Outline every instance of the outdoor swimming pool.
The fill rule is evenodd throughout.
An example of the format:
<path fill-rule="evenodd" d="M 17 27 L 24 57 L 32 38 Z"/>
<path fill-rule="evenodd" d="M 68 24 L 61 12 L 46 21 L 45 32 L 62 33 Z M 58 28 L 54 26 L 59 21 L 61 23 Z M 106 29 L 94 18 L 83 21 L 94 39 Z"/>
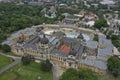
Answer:
<path fill-rule="evenodd" d="M 77 38 L 79 34 L 77 33 L 65 33 L 66 35 L 66 37 L 73 38 Z M 82 34 L 85 41 L 89 41 L 90 39 L 89 35 L 86 34 Z"/>
<path fill-rule="evenodd" d="M 82 34 L 84 38 L 85 41 L 89 41 L 90 40 L 90 36 L 86 34 Z"/>
<path fill-rule="evenodd" d="M 78 36 L 78 34 L 76 33 L 65 33 L 66 35 L 66 37 L 73 38 L 77 38 Z"/>
<path fill-rule="evenodd" d="M 77 38 L 79 34 L 79 33 L 66 32 L 65 35 L 66 33 L 66 37 L 73 38 Z M 56 30 L 52 29 L 48 29 L 43 31 L 45 32 L 43 33 L 47 34 L 51 34 Z M 82 34 L 85 41 L 89 41 L 90 40 L 90 36 L 86 34 L 82 33 L 84 34 Z"/>

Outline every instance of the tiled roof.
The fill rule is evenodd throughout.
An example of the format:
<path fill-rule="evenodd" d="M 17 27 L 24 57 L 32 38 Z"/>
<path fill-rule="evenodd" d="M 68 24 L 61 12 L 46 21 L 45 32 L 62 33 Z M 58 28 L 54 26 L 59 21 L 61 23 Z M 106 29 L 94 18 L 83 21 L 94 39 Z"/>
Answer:
<path fill-rule="evenodd" d="M 59 50 L 64 51 L 62 52 L 69 53 L 70 52 L 70 48 L 64 44 L 65 45 L 60 46 Z"/>

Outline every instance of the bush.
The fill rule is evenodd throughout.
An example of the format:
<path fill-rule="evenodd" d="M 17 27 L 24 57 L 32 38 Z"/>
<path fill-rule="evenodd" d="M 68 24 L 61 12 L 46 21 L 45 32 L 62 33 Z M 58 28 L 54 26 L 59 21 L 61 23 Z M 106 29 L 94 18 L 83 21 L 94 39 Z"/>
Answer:
<path fill-rule="evenodd" d="M 49 60 L 44 60 L 46 61 L 42 61 L 40 64 L 42 65 L 40 67 L 42 71 L 43 71 L 47 72 L 52 70 L 52 65 Z"/>
<path fill-rule="evenodd" d="M 116 77 L 120 76 L 120 59 L 117 57 L 113 56 L 109 58 L 107 62 L 109 72 L 115 77 Z"/>
<path fill-rule="evenodd" d="M 93 40 L 96 41 L 98 41 L 98 35 L 94 35 L 94 36 Z"/>
<path fill-rule="evenodd" d="M 28 56 L 23 56 L 21 60 L 22 60 L 23 65 L 27 65 L 30 64 L 31 60 L 32 59 Z"/>
<path fill-rule="evenodd" d="M 4 53 L 11 52 L 11 47 L 9 45 L 5 44 L 4 45 L 3 44 L 1 48 Z"/>
<path fill-rule="evenodd" d="M 98 76 L 94 74 L 91 70 L 87 69 L 80 69 L 78 72 L 76 69 L 70 68 L 68 69 L 67 70 L 67 71 L 63 73 L 63 74 L 60 78 L 60 80 L 98 80 Z"/>

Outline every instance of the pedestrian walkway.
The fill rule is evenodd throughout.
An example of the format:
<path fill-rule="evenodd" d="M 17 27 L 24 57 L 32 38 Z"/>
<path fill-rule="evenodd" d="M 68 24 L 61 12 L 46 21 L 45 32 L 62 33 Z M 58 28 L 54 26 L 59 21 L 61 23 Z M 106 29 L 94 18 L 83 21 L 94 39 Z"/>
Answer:
<path fill-rule="evenodd" d="M 15 62 L 13 62 L 1 69 L 0 70 L 0 74 L 1 74 L 9 69 L 15 65 L 21 62 L 21 57 L 18 57 L 5 54 L 1 52 L 0 51 L 0 55 L 1 55 L 12 58 L 14 61 Z"/>
<path fill-rule="evenodd" d="M 0 74 L 1 74 L 9 69 L 15 65 L 21 62 L 21 59 L 16 59 L 14 62 L 8 65 L 1 69 L 0 70 Z"/>

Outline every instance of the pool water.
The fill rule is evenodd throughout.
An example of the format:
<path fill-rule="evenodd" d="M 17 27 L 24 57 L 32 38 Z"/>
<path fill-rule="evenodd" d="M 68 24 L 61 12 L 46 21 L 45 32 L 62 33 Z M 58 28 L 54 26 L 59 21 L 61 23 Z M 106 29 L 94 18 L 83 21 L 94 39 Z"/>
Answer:
<path fill-rule="evenodd" d="M 73 38 L 77 38 L 78 36 L 78 34 L 76 33 L 66 33 L 66 37 Z"/>
<path fill-rule="evenodd" d="M 90 40 L 90 36 L 86 34 L 82 34 L 85 41 L 89 41 Z"/>
<path fill-rule="evenodd" d="M 77 38 L 79 34 L 77 33 L 66 33 L 66 37 L 73 38 Z M 90 39 L 89 35 L 85 34 L 82 34 L 85 41 L 89 41 Z"/>

